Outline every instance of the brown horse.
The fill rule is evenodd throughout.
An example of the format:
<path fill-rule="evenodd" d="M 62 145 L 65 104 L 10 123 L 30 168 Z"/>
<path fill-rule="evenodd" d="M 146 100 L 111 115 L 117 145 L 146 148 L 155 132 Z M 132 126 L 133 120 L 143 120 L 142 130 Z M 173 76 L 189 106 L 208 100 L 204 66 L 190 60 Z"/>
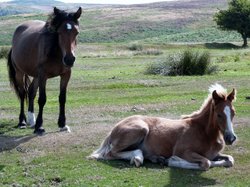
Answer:
<path fill-rule="evenodd" d="M 47 22 L 39 21 L 28 21 L 18 26 L 14 34 L 12 42 L 12 47 L 8 56 L 8 67 L 10 83 L 14 88 L 17 95 L 20 100 L 20 111 L 18 127 L 21 128 L 26 128 L 26 117 L 24 113 L 24 100 L 28 97 L 29 102 L 28 111 L 28 122 L 31 127 L 35 126 L 34 133 L 41 135 L 46 131 L 42 128 L 43 119 L 43 109 L 46 102 L 46 90 L 45 90 L 47 79 L 53 77 L 60 76 L 60 96 L 59 94 L 60 109 L 58 123 L 60 130 L 70 131 L 69 127 L 65 125 L 66 121 L 65 112 L 66 95 L 67 85 L 71 75 L 71 68 L 75 61 L 74 51 L 76 47 L 76 38 L 79 32 L 79 24 L 78 19 L 80 18 L 82 11 L 81 6 L 76 12 L 68 13 L 55 7 L 53 12 L 48 18 Z M 34 100 L 38 87 L 39 89 L 39 97 L 38 101 L 39 107 L 39 112 L 36 120 L 35 121 L 34 108 Z M 32 83 L 29 78 L 29 77 L 33 77 Z"/>
<path fill-rule="evenodd" d="M 200 109 L 192 114 L 184 117 L 178 120 L 173 120 L 157 117 L 142 116 L 138 115 L 129 117 L 119 122 L 113 129 L 103 142 L 99 149 L 91 154 L 89 158 L 102 159 L 123 159 L 130 160 L 131 164 L 135 164 L 138 168 L 143 162 L 144 158 L 156 162 L 164 163 L 171 167 L 177 167 L 189 169 L 197 169 L 206 170 L 211 167 L 220 166 L 231 167 L 234 163 L 233 157 L 219 153 L 223 150 L 225 143 L 231 145 L 236 139 L 233 129 L 232 122 L 235 112 L 232 102 L 236 96 L 236 92 L 234 89 L 228 96 L 225 89 L 220 84 L 216 84 L 210 87 L 210 94 Z"/>

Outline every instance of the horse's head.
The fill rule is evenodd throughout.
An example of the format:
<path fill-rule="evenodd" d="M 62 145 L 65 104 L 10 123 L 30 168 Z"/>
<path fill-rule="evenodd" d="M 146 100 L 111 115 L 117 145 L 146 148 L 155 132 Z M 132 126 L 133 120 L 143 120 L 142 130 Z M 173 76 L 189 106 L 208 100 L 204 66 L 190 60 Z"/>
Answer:
<path fill-rule="evenodd" d="M 224 136 L 224 140 L 227 145 L 231 145 L 236 139 L 236 136 L 233 129 L 233 121 L 232 123 L 235 114 L 235 110 L 232 104 L 232 102 L 236 97 L 236 92 L 234 88 L 233 90 L 230 94 L 226 95 L 222 95 L 216 92 L 218 91 L 215 90 L 213 91 L 212 96 L 214 103 L 214 115 L 215 125 L 216 123 Z"/>
<path fill-rule="evenodd" d="M 78 19 L 80 18 L 82 11 L 81 6 L 76 12 L 70 13 L 68 13 L 55 7 L 54 10 L 53 17 L 51 21 L 51 24 L 54 31 L 57 32 L 58 36 L 58 43 L 62 53 L 62 61 L 64 65 L 68 67 L 72 67 L 74 64 L 75 60 L 75 56 L 74 51 L 76 47 L 76 38 L 79 32 L 79 24 Z"/>

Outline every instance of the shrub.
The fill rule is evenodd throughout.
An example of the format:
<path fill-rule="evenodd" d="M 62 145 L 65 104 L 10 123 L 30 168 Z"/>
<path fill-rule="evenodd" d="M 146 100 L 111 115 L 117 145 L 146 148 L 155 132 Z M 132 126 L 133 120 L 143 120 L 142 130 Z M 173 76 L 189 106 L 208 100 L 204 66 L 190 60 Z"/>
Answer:
<path fill-rule="evenodd" d="M 127 48 L 132 51 L 142 51 L 143 50 L 143 46 L 141 44 L 135 43 L 131 43 L 133 44 L 130 44 Z"/>
<path fill-rule="evenodd" d="M 0 48 L 0 59 L 4 58 L 7 59 L 8 58 L 8 54 L 10 49 L 9 47 L 4 46 Z"/>
<path fill-rule="evenodd" d="M 210 55 L 208 52 L 203 52 L 188 50 L 186 50 L 183 52 L 169 55 L 165 60 L 160 62 L 149 65 L 146 70 L 146 74 L 158 74 L 167 76 L 188 75 L 199 75 L 210 74 L 218 70 L 216 66 L 211 66 Z"/>
<path fill-rule="evenodd" d="M 150 55 L 157 56 L 163 54 L 163 52 L 157 49 L 152 49 L 154 48 L 150 49 L 152 48 L 145 50 L 144 50 L 134 53 L 135 56 L 142 55 Z"/>

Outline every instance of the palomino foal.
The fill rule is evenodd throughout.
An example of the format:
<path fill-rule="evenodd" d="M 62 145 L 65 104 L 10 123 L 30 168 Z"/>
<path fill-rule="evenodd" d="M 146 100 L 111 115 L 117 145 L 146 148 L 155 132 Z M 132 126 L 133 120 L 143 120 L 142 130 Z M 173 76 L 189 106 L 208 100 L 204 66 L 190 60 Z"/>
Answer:
<path fill-rule="evenodd" d="M 221 85 L 215 84 L 210 87 L 210 94 L 199 110 L 189 115 L 177 120 L 168 119 L 157 117 L 152 117 L 137 115 L 126 118 L 118 123 L 109 134 L 103 142 L 99 149 L 94 152 L 88 157 L 98 159 L 123 159 L 130 160 L 131 164 L 135 164 L 138 168 L 142 164 L 145 158 L 154 162 L 159 162 L 164 163 L 171 167 L 176 167 L 190 169 L 208 170 L 211 167 L 216 167 L 220 166 L 229 167 L 233 166 L 234 160 L 232 156 L 223 154 L 221 152 L 226 144 L 230 145 L 236 140 L 236 136 L 234 132 L 232 122 L 235 112 L 232 102 L 236 96 L 235 88 L 229 95 Z"/>

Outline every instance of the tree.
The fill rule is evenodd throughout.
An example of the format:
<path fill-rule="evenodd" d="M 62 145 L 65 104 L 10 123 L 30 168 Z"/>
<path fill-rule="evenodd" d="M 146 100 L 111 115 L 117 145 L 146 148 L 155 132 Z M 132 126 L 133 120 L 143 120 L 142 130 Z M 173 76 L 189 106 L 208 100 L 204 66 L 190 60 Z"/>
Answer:
<path fill-rule="evenodd" d="M 229 3 L 228 9 L 226 10 L 221 10 L 214 15 L 214 19 L 218 26 L 223 30 L 234 30 L 241 34 L 243 41 L 243 47 L 247 47 L 247 40 L 250 36 L 250 0 L 231 0 Z"/>

